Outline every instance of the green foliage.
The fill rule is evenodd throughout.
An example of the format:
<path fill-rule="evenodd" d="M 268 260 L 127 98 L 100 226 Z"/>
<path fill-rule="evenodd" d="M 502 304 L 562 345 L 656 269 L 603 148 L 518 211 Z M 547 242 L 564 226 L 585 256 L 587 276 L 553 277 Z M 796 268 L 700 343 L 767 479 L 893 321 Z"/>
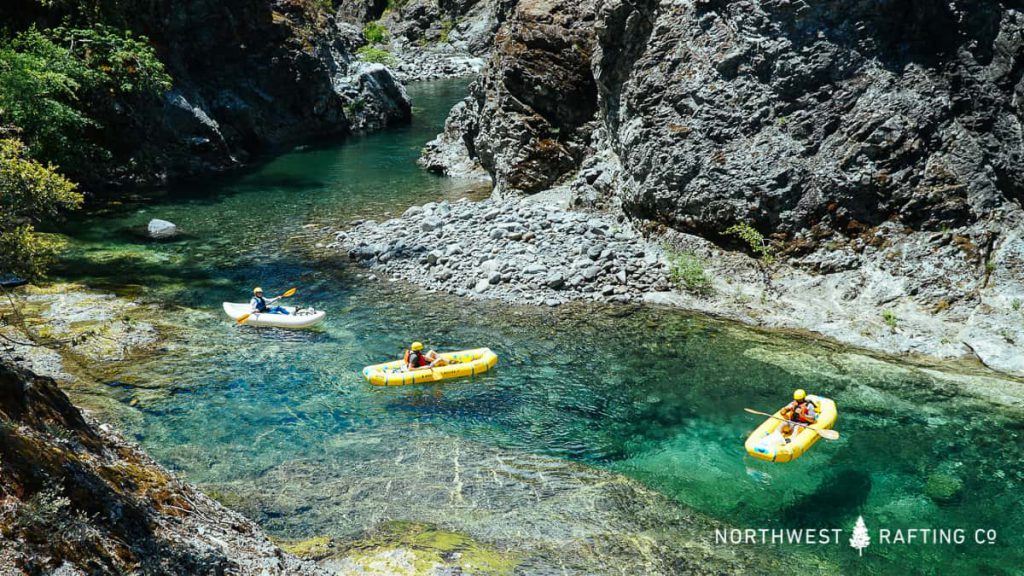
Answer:
<path fill-rule="evenodd" d="M 775 260 L 775 249 L 768 243 L 760 232 L 747 223 L 741 223 L 732 226 L 724 232 L 728 235 L 735 235 L 745 242 L 749 247 L 757 256 L 762 265 L 767 266 L 774 264 Z"/>
<path fill-rule="evenodd" d="M 362 112 L 365 108 L 365 101 L 361 98 L 356 98 L 349 103 L 344 106 L 345 115 L 350 118 Z"/>
<path fill-rule="evenodd" d="M 315 8 L 323 12 L 329 13 L 334 11 L 334 0 L 311 0 L 311 2 Z"/>
<path fill-rule="evenodd" d="M 704 261 L 699 257 L 691 252 L 678 252 L 666 247 L 668 255 L 670 279 L 678 288 L 700 293 L 707 292 L 711 286 L 711 280 L 706 274 Z"/>
<path fill-rule="evenodd" d="M 33 225 L 43 220 L 52 220 L 58 218 L 62 211 L 76 208 L 81 205 L 82 197 L 76 190 L 75 184 L 65 178 L 51 165 L 43 165 L 28 157 L 27 148 L 19 140 L 9 138 L 0 140 L 0 206 L 4 206 L 0 213 L 0 273 L 8 273 L 33 279 L 41 277 L 46 266 L 62 244 L 54 237 L 36 232 Z"/>
<path fill-rule="evenodd" d="M 60 27 L 47 31 L 48 35 L 63 46 L 91 72 L 92 80 L 84 87 L 100 91 L 106 96 L 133 93 L 156 94 L 171 89 L 171 79 L 160 62 L 146 37 L 103 25 L 97 25 L 86 29 Z"/>
<path fill-rule="evenodd" d="M 442 20 L 441 24 L 441 28 L 439 40 L 443 43 L 449 43 L 449 36 L 455 25 L 455 21 L 449 18 L 447 18 Z"/>
<path fill-rule="evenodd" d="M 356 53 L 361 60 L 372 63 L 377 63 L 390 66 L 396 63 L 395 58 L 387 50 L 370 45 L 366 45 L 359 48 Z"/>
<path fill-rule="evenodd" d="M 36 157 L 63 164 L 71 163 L 86 152 L 78 145 L 82 131 L 96 124 L 80 108 L 76 94 L 90 75 L 88 69 L 68 52 L 33 27 L 14 38 L 0 43 L 0 122 L 17 126 Z"/>
<path fill-rule="evenodd" d="M 885 323 L 891 330 L 895 331 L 898 323 L 898 319 L 894 311 L 890 309 L 886 309 L 882 311 L 882 318 Z"/>
<path fill-rule="evenodd" d="M 1018 298 L 1014 298 L 1011 303 L 1011 306 L 1014 311 L 1020 311 L 1022 306 L 1022 301 Z"/>
<path fill-rule="evenodd" d="M 380 21 L 373 21 L 365 24 L 362 33 L 366 41 L 371 44 L 382 44 L 387 42 L 389 33 L 386 27 Z"/>
<path fill-rule="evenodd" d="M 87 29 L 57 28 L 41 31 L 33 27 L 11 38 L 0 40 L 0 124 L 17 127 L 32 156 L 40 161 L 57 164 L 67 172 L 90 173 L 95 162 L 106 160 L 106 152 L 95 143 L 94 133 L 101 129 L 103 121 L 124 113 L 115 107 L 115 102 L 124 102 L 127 95 L 157 93 L 170 87 L 170 79 L 145 39 L 101 24 Z"/>

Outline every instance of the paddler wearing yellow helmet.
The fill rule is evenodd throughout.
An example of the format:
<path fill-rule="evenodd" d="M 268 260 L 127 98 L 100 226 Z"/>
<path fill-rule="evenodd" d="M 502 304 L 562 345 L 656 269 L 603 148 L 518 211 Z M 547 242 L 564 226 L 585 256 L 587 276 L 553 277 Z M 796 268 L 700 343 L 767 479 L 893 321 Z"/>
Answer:
<path fill-rule="evenodd" d="M 424 345 L 420 342 L 415 340 L 406 351 L 404 357 L 405 366 L 406 370 L 412 370 L 432 368 L 439 365 L 444 365 L 445 361 L 433 350 L 423 353 Z"/>
<path fill-rule="evenodd" d="M 813 403 L 807 399 L 807 395 L 804 389 L 796 389 L 793 394 L 793 401 L 784 408 L 781 412 L 782 417 L 799 425 L 794 426 L 793 433 L 794 435 L 798 434 L 804 427 L 798 424 L 813 424 L 817 421 L 817 409 Z"/>
<path fill-rule="evenodd" d="M 280 314 L 288 315 L 289 313 L 286 308 L 279 306 L 269 306 L 284 297 L 282 296 L 271 298 L 265 298 L 261 287 L 258 286 L 253 289 L 253 297 L 250 302 L 250 306 L 252 313 L 257 313 Z"/>

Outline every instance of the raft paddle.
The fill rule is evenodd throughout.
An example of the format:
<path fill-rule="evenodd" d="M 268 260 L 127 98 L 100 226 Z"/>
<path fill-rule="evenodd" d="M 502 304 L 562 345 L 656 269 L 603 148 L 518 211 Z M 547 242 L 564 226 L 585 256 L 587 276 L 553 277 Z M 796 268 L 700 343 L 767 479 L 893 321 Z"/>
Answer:
<path fill-rule="evenodd" d="M 744 408 L 744 411 L 752 414 L 765 416 L 789 423 L 793 425 L 802 427 L 813 431 L 823 438 L 830 440 L 835 440 L 839 439 L 839 434 L 837 431 L 829 429 L 821 429 L 813 428 L 806 424 L 789 420 L 767 413 L 754 410 L 750 408 Z"/>
<path fill-rule="evenodd" d="M 285 298 L 293 296 L 298 289 L 294 287 L 281 294 L 278 298 Z M 235 322 L 240 325 L 245 323 L 253 313 L 247 313 L 238 318 Z"/>

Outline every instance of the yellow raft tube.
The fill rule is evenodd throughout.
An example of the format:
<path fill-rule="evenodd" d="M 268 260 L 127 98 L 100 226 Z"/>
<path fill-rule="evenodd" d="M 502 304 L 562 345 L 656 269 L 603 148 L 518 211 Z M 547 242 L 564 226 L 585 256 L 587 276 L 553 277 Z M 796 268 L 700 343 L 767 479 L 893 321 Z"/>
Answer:
<path fill-rule="evenodd" d="M 833 400 L 815 395 L 807 395 L 806 399 L 814 404 L 818 416 L 816 423 L 802 430 L 797 435 L 790 437 L 790 442 L 786 443 L 777 430 L 785 423 L 777 419 L 781 417 L 782 408 L 773 414 L 776 418 L 769 418 L 750 434 L 745 444 L 746 452 L 756 458 L 773 462 L 787 462 L 798 459 L 819 440 L 820 436 L 812 429 L 831 429 L 837 420 L 837 407 Z"/>
<path fill-rule="evenodd" d="M 487 371 L 496 365 L 499 357 L 488 348 L 475 349 L 443 353 L 438 354 L 448 364 L 430 369 L 422 369 L 406 371 L 402 359 L 385 363 L 368 366 L 363 369 L 363 375 L 371 384 L 381 386 L 396 386 L 414 384 L 431 383 L 439 380 L 477 375 Z"/>

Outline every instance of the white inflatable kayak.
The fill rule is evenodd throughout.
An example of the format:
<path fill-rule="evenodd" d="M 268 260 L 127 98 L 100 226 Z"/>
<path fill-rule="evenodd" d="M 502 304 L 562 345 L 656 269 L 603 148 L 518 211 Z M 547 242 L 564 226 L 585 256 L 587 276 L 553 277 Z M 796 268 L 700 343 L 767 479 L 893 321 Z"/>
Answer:
<path fill-rule="evenodd" d="M 260 327 L 271 327 L 293 329 L 299 329 L 311 327 L 321 322 L 326 317 L 326 312 L 309 308 L 298 309 L 294 307 L 283 306 L 290 314 L 252 313 L 246 321 L 245 325 Z M 235 320 L 246 314 L 250 313 L 251 309 L 248 303 L 236 303 L 224 302 L 223 307 L 228 316 Z"/>

